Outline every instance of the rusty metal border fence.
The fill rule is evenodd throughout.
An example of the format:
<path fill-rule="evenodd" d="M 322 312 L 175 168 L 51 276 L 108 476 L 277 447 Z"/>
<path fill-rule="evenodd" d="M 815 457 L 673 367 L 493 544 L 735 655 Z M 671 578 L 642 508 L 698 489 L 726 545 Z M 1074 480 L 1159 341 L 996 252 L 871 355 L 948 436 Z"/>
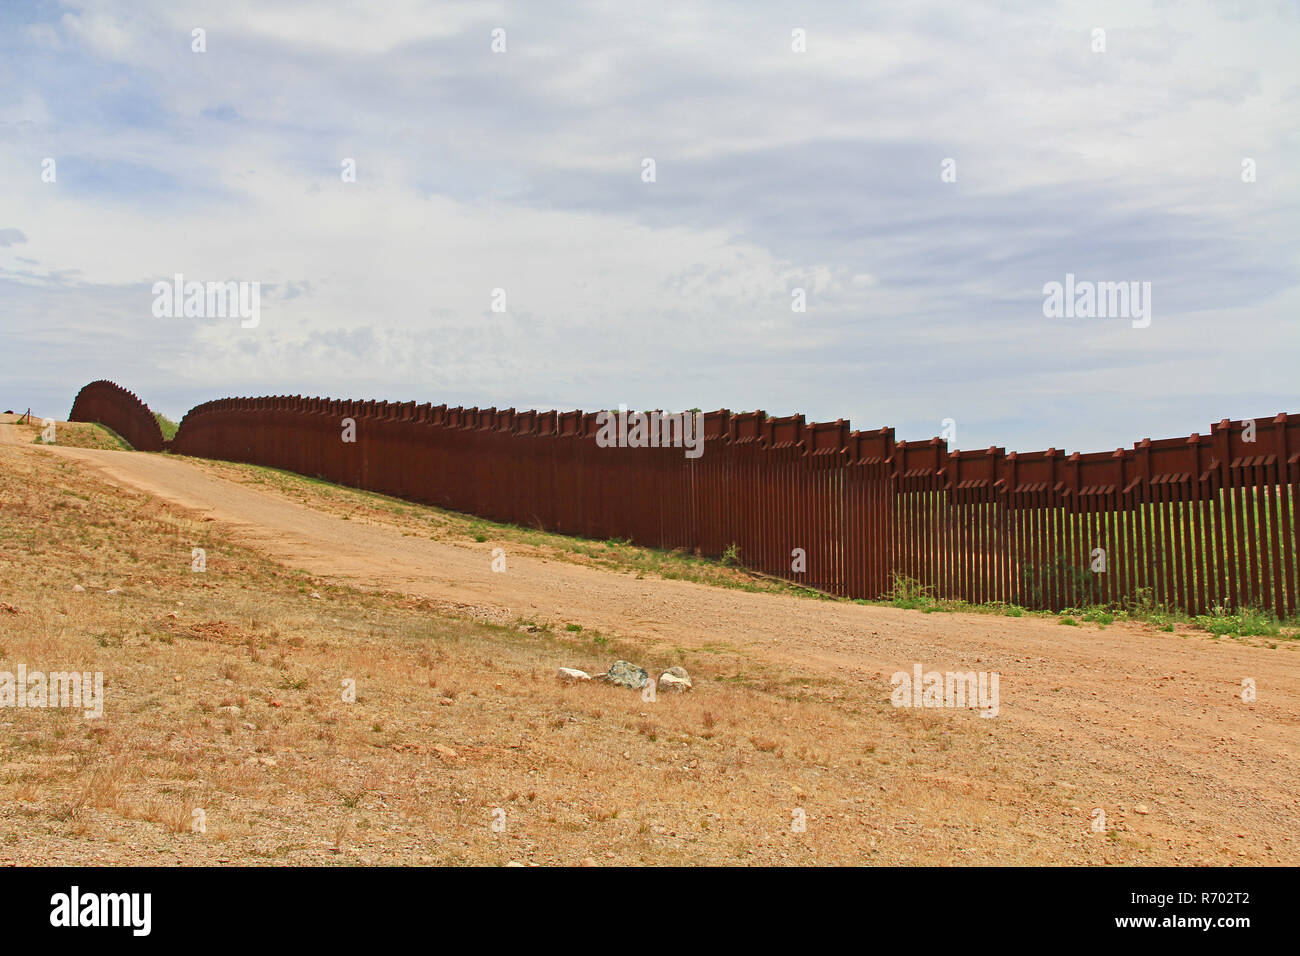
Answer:
<path fill-rule="evenodd" d="M 162 451 L 165 444 L 159 423 L 148 408 L 136 395 L 109 381 L 99 380 L 84 386 L 75 398 L 68 420 L 72 422 L 96 422 L 109 427 L 138 451 Z"/>
<path fill-rule="evenodd" d="M 846 421 L 807 423 L 801 415 L 770 419 L 764 412 L 704 414 L 703 456 L 688 459 L 681 448 L 603 448 L 596 445 L 597 414 L 292 397 L 221 399 L 188 412 L 170 446 L 177 453 L 264 465 L 509 523 L 580 536 L 718 556 L 730 550 L 754 570 L 846 597 L 876 599 L 909 587 L 940 598 L 1058 610 L 1095 604 L 1145 603 L 1195 614 L 1252 607 L 1291 617 L 1299 605 L 1300 420 L 1286 415 L 1250 423 L 1222 421 L 1204 435 L 1136 443 L 1133 448 L 1100 453 L 949 451 L 941 438 L 912 443 L 895 440 L 893 429 L 851 431 Z M 355 443 L 341 440 L 344 418 L 355 421 Z"/>

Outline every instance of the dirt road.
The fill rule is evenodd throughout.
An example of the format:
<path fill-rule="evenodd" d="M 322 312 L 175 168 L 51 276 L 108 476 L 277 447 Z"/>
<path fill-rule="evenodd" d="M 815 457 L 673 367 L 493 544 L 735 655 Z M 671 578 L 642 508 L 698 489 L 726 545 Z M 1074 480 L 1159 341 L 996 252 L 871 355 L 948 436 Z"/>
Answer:
<path fill-rule="evenodd" d="M 85 464 L 117 484 L 146 492 L 215 520 L 239 540 L 285 563 L 325 578 L 401 591 L 431 599 L 483 606 L 539 621 L 574 622 L 609 633 L 685 647 L 727 644 L 798 674 L 831 677 L 884 701 L 890 694 L 890 675 L 919 663 L 928 671 L 997 671 L 1000 676 L 1000 713 L 978 724 L 990 737 L 991 751 L 1077 806 L 1115 808 L 1107 813 L 1137 814 L 1167 861 L 1300 863 L 1300 648 L 1293 642 L 1215 640 L 1197 631 L 1187 635 L 1125 625 L 1067 627 L 1045 618 L 919 612 L 709 587 L 688 582 L 636 577 L 512 553 L 505 573 L 491 572 L 491 543 L 463 545 L 434 541 L 316 511 L 268 491 L 224 480 L 189 462 L 158 455 L 54 447 L 31 452 L 58 454 Z M 1255 681 L 1257 701 L 1242 702 L 1245 679 Z"/>

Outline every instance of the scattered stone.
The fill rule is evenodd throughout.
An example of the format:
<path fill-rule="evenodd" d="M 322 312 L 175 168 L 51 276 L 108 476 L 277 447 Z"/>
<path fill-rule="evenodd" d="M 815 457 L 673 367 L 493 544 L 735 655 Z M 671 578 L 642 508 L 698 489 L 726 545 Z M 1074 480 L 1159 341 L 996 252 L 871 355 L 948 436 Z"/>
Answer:
<path fill-rule="evenodd" d="M 602 675 L 597 679 L 607 683 L 638 690 L 644 688 L 651 678 L 646 670 L 625 660 L 618 660 L 610 668 L 606 674 Z"/>
<path fill-rule="evenodd" d="M 244 722 L 242 725 L 243 728 L 247 730 L 254 731 L 257 729 L 255 724 L 251 722 Z"/>
<path fill-rule="evenodd" d="M 683 693 L 691 690 L 693 686 L 688 674 L 684 668 L 679 666 L 673 666 L 663 673 L 659 679 L 658 690 L 673 693 Z"/>
<path fill-rule="evenodd" d="M 444 697 L 439 700 L 440 705 L 445 706 L 451 706 L 454 704 L 454 700 L 449 697 Z"/>
<path fill-rule="evenodd" d="M 19 613 L 19 609 L 15 606 L 4 602 L 0 602 L 0 610 L 10 613 L 15 614 Z"/>
<path fill-rule="evenodd" d="M 317 592 L 313 591 L 310 595 L 310 599 L 322 600 L 322 596 Z"/>
<path fill-rule="evenodd" d="M 525 864 L 517 861 L 509 861 L 506 865 L 507 868 L 525 868 Z"/>
<path fill-rule="evenodd" d="M 1138 814 L 1143 815 L 1149 814 L 1149 808 L 1144 804 L 1139 804 L 1134 808 L 1134 812 Z"/>
<path fill-rule="evenodd" d="M 119 588 L 113 588 L 104 592 L 108 595 L 118 595 L 122 593 Z"/>
<path fill-rule="evenodd" d="M 257 759 L 262 766 L 273 767 L 277 766 L 277 762 L 274 757 L 264 756 Z"/>
<path fill-rule="evenodd" d="M 182 681 L 182 676 L 178 674 L 173 676 L 173 680 L 178 683 Z"/>
<path fill-rule="evenodd" d="M 173 611 L 168 614 L 168 618 L 175 620 L 179 619 L 179 615 L 177 611 Z"/>
<path fill-rule="evenodd" d="M 571 683 L 591 680 L 590 675 L 579 669 L 564 667 L 557 668 L 557 678 L 564 683 Z"/>
<path fill-rule="evenodd" d="M 437 755 L 445 759 L 455 759 L 458 755 L 454 749 L 441 744 L 435 744 L 433 749 Z"/>
<path fill-rule="evenodd" d="M 222 711 L 237 715 L 242 713 L 242 708 L 236 705 L 228 705 L 220 708 Z"/>
<path fill-rule="evenodd" d="M 86 589 L 79 584 L 75 584 L 72 588 L 72 591 L 76 593 L 85 593 Z"/>

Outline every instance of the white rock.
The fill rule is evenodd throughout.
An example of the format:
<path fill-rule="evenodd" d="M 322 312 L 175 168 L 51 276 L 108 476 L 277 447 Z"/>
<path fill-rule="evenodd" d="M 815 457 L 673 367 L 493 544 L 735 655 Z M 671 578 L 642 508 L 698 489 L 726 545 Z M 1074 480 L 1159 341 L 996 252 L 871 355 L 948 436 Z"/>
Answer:
<path fill-rule="evenodd" d="M 108 595 L 118 595 L 122 593 L 120 589 L 114 588 L 106 591 L 105 593 Z"/>
<path fill-rule="evenodd" d="M 590 675 L 583 671 L 578 669 L 563 667 L 557 669 L 557 678 L 563 682 L 570 683 L 591 680 Z"/>
<path fill-rule="evenodd" d="M 664 673 L 659 680 L 657 688 L 660 692 L 671 693 L 683 693 L 692 689 L 692 684 L 689 678 L 685 678 L 669 673 Z"/>
<path fill-rule="evenodd" d="M 86 589 L 82 586 L 78 584 L 73 586 L 72 591 L 79 593 L 84 593 Z"/>

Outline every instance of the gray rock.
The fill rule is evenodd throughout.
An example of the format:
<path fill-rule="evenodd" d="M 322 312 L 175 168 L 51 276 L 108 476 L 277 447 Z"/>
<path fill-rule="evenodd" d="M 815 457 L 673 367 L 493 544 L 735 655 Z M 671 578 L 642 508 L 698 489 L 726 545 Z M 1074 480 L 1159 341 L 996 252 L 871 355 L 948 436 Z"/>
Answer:
<path fill-rule="evenodd" d="M 601 676 L 599 680 L 620 686 L 638 690 L 644 688 L 649 681 L 650 675 L 646 670 L 625 660 L 618 660 L 612 665 L 607 673 Z"/>

